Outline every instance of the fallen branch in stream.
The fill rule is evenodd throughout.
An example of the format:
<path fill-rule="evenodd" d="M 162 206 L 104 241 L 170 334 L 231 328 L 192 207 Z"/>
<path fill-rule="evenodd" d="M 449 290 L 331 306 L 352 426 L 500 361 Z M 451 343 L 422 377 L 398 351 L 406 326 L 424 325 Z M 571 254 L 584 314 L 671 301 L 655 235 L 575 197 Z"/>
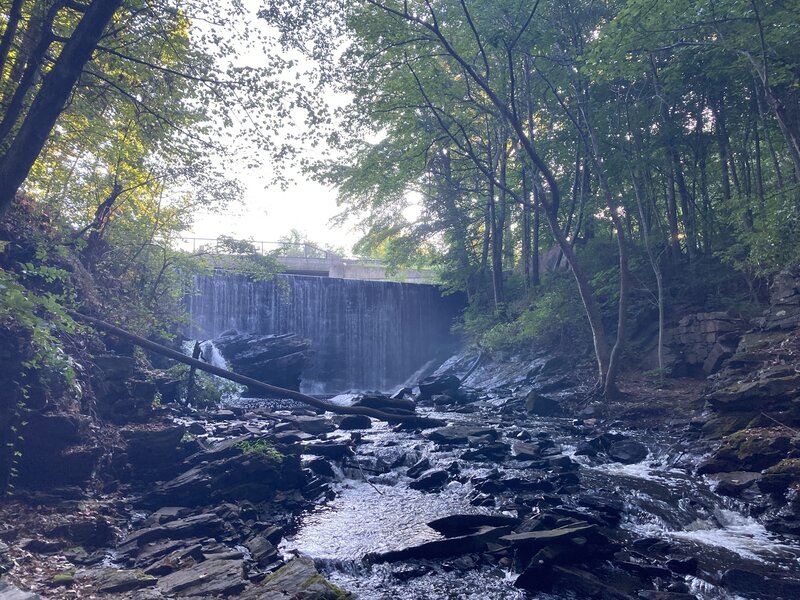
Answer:
<path fill-rule="evenodd" d="M 446 424 L 441 420 L 409 414 L 392 414 L 366 407 L 337 405 L 296 391 L 271 385 L 207 363 L 187 356 L 175 350 L 141 337 L 101 320 L 72 310 L 67 310 L 71 317 L 91 325 L 96 328 L 128 340 L 143 348 L 228 380 L 256 389 L 274 398 L 289 398 L 322 410 L 338 414 L 362 415 L 392 423 L 400 423 L 414 427 L 425 428 L 439 427 Z"/>

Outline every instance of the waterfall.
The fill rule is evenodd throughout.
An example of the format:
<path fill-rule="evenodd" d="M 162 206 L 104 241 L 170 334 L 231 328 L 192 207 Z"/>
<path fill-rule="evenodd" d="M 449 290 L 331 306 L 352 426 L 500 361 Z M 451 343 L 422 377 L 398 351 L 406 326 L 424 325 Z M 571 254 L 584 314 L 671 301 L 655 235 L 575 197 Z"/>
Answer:
<path fill-rule="evenodd" d="M 246 276 L 217 274 L 194 278 L 195 291 L 187 296 L 191 324 L 186 336 L 195 339 L 211 339 L 230 329 L 251 333 L 295 333 L 311 340 L 314 353 L 313 364 L 303 377 L 303 390 L 332 393 L 350 389 L 387 391 L 401 384 L 427 362 L 452 349 L 455 341 L 450 331 L 453 320 L 463 306 L 463 299 L 456 296 L 443 297 L 437 286 L 388 282 L 350 280 L 320 277 L 282 275 L 275 281 L 251 281 Z"/>

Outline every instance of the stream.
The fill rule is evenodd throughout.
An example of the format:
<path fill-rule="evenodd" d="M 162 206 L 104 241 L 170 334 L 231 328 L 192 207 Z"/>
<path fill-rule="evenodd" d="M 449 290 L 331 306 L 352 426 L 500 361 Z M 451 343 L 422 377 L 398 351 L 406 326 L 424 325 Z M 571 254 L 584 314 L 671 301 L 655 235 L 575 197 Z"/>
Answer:
<path fill-rule="evenodd" d="M 427 407 L 421 411 L 451 424 L 494 428 L 500 435 L 499 441 L 511 445 L 520 440 L 539 442 L 545 457 L 575 463 L 571 468 L 580 478 L 565 479 L 566 485 L 546 486 L 529 501 L 512 491 L 499 492 L 496 503 L 478 490 L 487 480 L 516 481 L 549 474 L 533 471 L 531 463 L 507 457 L 499 460 L 463 460 L 464 445 L 438 444 L 415 432 L 398 431 L 374 420 L 372 429 L 331 433 L 329 439 L 350 440 L 352 435 L 360 437 L 355 456 L 336 466 L 332 487 L 336 498 L 301 516 L 296 531 L 282 542 L 283 554 L 300 553 L 310 556 L 329 579 L 364 600 L 445 598 L 452 599 L 575 598 L 572 592 L 555 589 L 548 593 L 523 592 L 512 585 L 518 575 L 509 564 L 488 565 L 465 556 L 433 560 L 413 560 L 369 565 L 364 556 L 401 549 L 443 537 L 425 524 L 435 519 L 456 514 L 502 514 L 525 517 L 546 509 L 592 517 L 594 509 L 606 503 L 618 512 L 619 526 L 616 530 L 624 560 L 649 543 L 669 543 L 673 554 L 697 558 L 698 568 L 683 578 L 684 591 L 704 600 L 741 597 L 718 584 L 723 573 L 731 569 L 768 577 L 772 581 L 793 580 L 800 571 L 800 546 L 795 542 L 770 533 L 748 513 L 746 504 L 714 494 L 707 479 L 692 474 L 700 457 L 692 453 L 692 436 L 681 429 L 657 431 L 618 431 L 646 445 L 650 453 L 643 462 L 626 465 L 575 454 L 586 432 L 570 419 L 538 417 L 498 410 L 498 399 L 489 395 L 468 407 L 470 411 L 449 412 Z M 440 491 L 428 492 L 411 489 L 407 469 L 425 458 L 432 468 L 447 469 L 452 478 Z M 758 591 L 744 596 L 760 598 Z M 347 402 L 346 395 L 333 400 Z"/>

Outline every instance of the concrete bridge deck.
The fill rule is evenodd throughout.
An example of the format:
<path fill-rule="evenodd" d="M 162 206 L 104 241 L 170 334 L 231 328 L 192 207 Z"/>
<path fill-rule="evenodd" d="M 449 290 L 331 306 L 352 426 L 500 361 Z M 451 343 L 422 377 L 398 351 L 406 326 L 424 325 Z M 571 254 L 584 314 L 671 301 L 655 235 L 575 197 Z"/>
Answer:
<path fill-rule="evenodd" d="M 350 259 L 309 244 L 255 241 L 249 241 L 258 252 L 265 255 L 272 254 L 284 268 L 284 272 L 288 274 L 359 280 L 386 281 L 397 281 L 409 283 L 428 284 L 436 283 L 436 274 L 432 271 L 413 269 L 403 269 L 390 274 L 382 261 L 367 259 Z M 237 255 L 226 250 L 226 245 L 220 245 L 216 239 L 202 238 L 183 238 L 181 247 L 191 252 L 207 251 L 213 266 L 220 269 L 237 270 Z"/>

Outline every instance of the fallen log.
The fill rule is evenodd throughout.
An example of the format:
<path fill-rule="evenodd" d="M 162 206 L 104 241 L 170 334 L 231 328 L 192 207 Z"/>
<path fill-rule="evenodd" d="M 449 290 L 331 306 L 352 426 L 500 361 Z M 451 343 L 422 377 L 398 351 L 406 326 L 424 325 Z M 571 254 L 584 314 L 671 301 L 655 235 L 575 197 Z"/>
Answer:
<path fill-rule="evenodd" d="M 289 398 L 322 410 L 338 414 L 363 415 L 387 422 L 398 423 L 421 428 L 442 427 L 445 423 L 441 420 L 413 415 L 388 414 L 378 410 L 366 407 L 337 405 L 299 392 L 271 385 L 207 363 L 187 356 L 175 350 L 129 332 L 104 321 L 69 309 L 68 314 L 73 318 L 91 325 L 96 328 L 128 340 L 143 348 L 228 380 L 257 389 L 273 397 L 280 398 Z"/>

